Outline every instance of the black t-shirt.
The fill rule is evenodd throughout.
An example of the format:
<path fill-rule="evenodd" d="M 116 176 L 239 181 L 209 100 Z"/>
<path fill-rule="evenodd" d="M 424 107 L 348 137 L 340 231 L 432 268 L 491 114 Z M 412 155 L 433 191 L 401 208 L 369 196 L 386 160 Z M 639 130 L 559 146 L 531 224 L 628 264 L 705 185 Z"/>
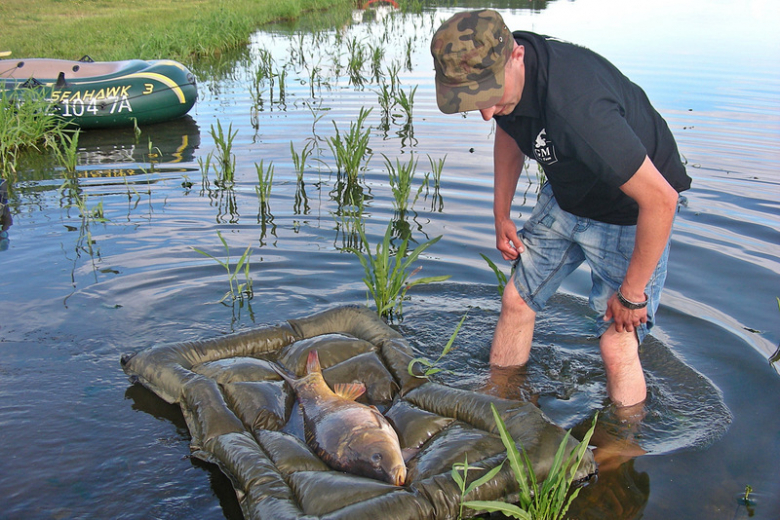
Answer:
<path fill-rule="evenodd" d="M 520 102 L 511 114 L 495 117 L 497 124 L 515 140 L 524 154 L 535 159 L 543 168 L 561 208 L 573 214 L 612 224 L 635 225 L 638 213 L 637 203 L 618 188 L 631 178 L 648 155 L 665 179 L 679 192 L 689 189 L 691 181 L 680 158 L 675 141 L 666 123 L 652 106 L 643 90 L 628 79 L 613 65 L 596 53 L 580 46 L 528 32 L 518 31 L 514 33 L 517 43 L 524 46 L 525 84 Z"/>

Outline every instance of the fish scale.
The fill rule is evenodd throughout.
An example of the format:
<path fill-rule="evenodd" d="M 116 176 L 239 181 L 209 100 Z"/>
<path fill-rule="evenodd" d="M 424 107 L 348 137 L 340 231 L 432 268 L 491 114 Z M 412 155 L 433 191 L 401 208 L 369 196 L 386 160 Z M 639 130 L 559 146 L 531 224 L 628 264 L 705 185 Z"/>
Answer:
<path fill-rule="evenodd" d="M 275 365 L 274 369 L 293 389 L 303 410 L 305 440 L 319 457 L 333 469 L 380 480 L 396 485 L 403 485 L 407 472 L 397 434 L 387 420 L 375 407 L 362 404 L 354 401 L 366 391 L 364 383 L 337 384 L 332 391 L 323 378 L 317 350 L 312 350 L 307 357 L 307 374 L 297 380 Z"/>

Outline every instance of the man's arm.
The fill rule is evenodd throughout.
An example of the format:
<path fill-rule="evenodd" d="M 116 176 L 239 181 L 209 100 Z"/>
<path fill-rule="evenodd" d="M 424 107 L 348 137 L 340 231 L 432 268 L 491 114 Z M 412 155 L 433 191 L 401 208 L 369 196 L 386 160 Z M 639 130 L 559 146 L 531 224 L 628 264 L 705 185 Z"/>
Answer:
<path fill-rule="evenodd" d="M 494 143 L 494 202 L 493 206 L 496 232 L 496 246 L 505 260 L 515 260 L 524 249 L 515 225 L 511 218 L 511 206 L 515 193 L 518 180 L 521 173 L 525 157 L 513 138 L 497 125 Z"/>
<path fill-rule="evenodd" d="M 620 291 L 626 299 L 635 302 L 645 302 L 645 289 L 663 253 L 670 235 L 677 204 L 678 195 L 652 163 L 647 156 L 639 169 L 620 189 L 638 203 L 639 211 L 636 232 L 635 247 Z M 635 327 L 647 321 L 646 309 L 630 310 L 623 306 L 617 299 L 617 295 L 613 295 L 608 302 L 605 319 L 614 319 L 617 332 L 633 332 Z"/>

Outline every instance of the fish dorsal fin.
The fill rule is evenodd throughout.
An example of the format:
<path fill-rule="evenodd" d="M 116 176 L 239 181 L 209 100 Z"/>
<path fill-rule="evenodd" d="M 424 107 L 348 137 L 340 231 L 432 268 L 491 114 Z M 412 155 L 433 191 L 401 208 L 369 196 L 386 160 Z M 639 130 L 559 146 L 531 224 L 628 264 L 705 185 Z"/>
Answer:
<path fill-rule="evenodd" d="M 351 383 L 347 384 L 343 383 L 338 384 L 334 385 L 334 393 L 346 399 L 355 400 L 366 392 L 366 388 L 365 384 L 361 383 Z"/>
<path fill-rule="evenodd" d="M 308 355 L 306 367 L 306 373 L 308 374 L 321 372 L 321 367 L 317 350 L 311 350 Z"/>

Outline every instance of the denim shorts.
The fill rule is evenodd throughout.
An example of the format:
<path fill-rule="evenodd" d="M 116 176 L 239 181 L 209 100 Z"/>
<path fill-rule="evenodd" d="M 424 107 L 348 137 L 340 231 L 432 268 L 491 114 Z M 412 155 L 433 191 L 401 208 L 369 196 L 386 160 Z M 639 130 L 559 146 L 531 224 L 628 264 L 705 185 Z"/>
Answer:
<path fill-rule="evenodd" d="M 598 315 L 596 322 L 596 333 L 599 337 L 608 329 L 612 322 L 603 320 L 609 299 L 622 283 L 634 249 L 636 226 L 624 226 L 604 223 L 590 219 L 576 216 L 561 209 L 556 202 L 549 184 L 545 184 L 540 192 L 536 206 L 520 233 L 525 249 L 515 264 L 514 283 L 522 299 L 537 313 L 543 309 L 547 301 L 557 290 L 565 278 L 586 260 L 591 269 L 592 285 L 588 304 Z M 647 307 L 647 322 L 636 329 L 640 343 L 652 328 L 666 276 L 669 247 L 669 241 L 646 289 L 649 300 Z"/>

